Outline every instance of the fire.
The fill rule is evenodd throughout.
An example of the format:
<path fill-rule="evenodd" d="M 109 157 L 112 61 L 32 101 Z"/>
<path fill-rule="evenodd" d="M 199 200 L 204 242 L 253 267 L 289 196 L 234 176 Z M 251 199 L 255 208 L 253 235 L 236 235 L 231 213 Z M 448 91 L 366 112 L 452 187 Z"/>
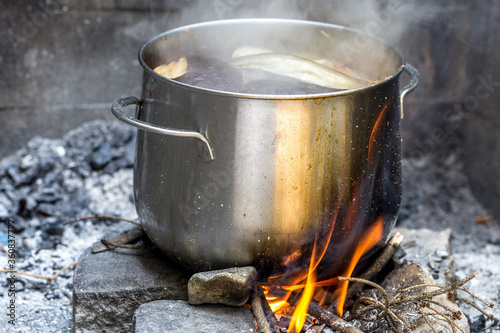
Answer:
<path fill-rule="evenodd" d="M 300 332 L 305 322 L 309 305 L 309 303 L 313 296 L 315 288 L 316 276 L 315 271 L 314 271 L 317 265 L 314 262 L 316 247 L 316 242 L 315 242 L 308 271 L 308 275 L 303 292 L 303 294 L 295 310 L 290 324 L 288 330 L 291 332 L 293 328 L 296 332 Z M 321 259 L 320 257 L 318 264 Z"/>
<path fill-rule="evenodd" d="M 307 315 L 310 302 L 314 298 L 322 307 L 325 302 L 335 305 L 338 314 L 342 316 L 344 308 L 349 281 L 339 281 L 338 276 L 325 280 L 317 281 L 318 272 L 316 270 L 328 248 L 342 200 L 342 194 L 338 201 L 329 231 L 320 237 L 316 236 L 308 266 L 298 269 L 292 268 L 288 272 L 270 277 L 267 286 L 263 288 L 272 310 L 276 313 L 288 315 L 295 306 L 288 331 L 299 333 L 304 325 Z M 354 194 L 351 200 L 351 204 L 344 213 L 343 227 L 353 231 L 351 235 L 345 239 L 344 256 L 351 256 L 348 266 L 341 276 L 350 277 L 362 256 L 379 243 L 383 237 L 384 216 L 379 216 L 363 234 L 355 234 L 360 230 L 364 229 L 365 214 L 370 204 L 365 198 L 367 191 L 373 191 L 374 182 L 373 177 L 366 177 L 354 186 Z M 373 170 L 372 166 L 377 164 L 380 158 L 378 148 L 377 139 L 383 136 L 384 126 L 390 103 L 389 100 L 383 107 L 373 126 L 368 143 L 367 170 Z M 285 267 L 294 262 L 303 255 L 304 249 L 298 249 L 283 262 Z M 328 292 L 328 288 L 334 290 L 333 294 Z M 300 294 L 300 301 L 296 301 Z M 352 242 L 357 242 L 353 247 Z"/>
<path fill-rule="evenodd" d="M 303 291 L 300 299 L 295 306 L 290 324 L 288 328 L 289 332 L 300 332 L 305 322 L 309 305 L 313 297 L 321 291 L 323 291 L 322 300 L 325 296 L 322 287 L 326 287 L 337 285 L 334 295 L 336 300 L 336 307 L 339 314 L 342 315 L 348 286 L 348 281 L 340 282 L 337 277 L 321 281 L 316 281 L 316 269 L 324 255 L 329 244 L 334 225 L 332 225 L 329 232 L 326 245 L 319 251 L 316 238 L 309 265 L 306 271 L 296 273 L 292 280 L 293 283 L 289 285 L 276 285 L 285 274 L 274 276 L 269 278 L 269 285 L 264 287 L 265 294 L 271 308 L 276 313 L 283 313 L 290 309 L 289 298 L 293 292 Z M 363 235 L 356 247 L 348 267 L 342 276 L 350 277 L 361 257 L 378 243 L 383 238 L 383 217 L 380 217 Z M 287 293 L 282 297 L 273 296 L 272 292 L 277 290 L 283 290 Z"/>
<path fill-rule="evenodd" d="M 346 277 L 350 277 L 353 271 L 361 257 L 378 243 L 382 239 L 383 233 L 383 219 L 381 216 L 377 221 L 364 235 L 358 244 L 355 250 L 353 257 L 350 262 L 349 266 L 346 272 L 343 276 Z M 346 295 L 348 287 L 349 281 L 343 281 L 337 289 L 335 293 L 337 297 L 337 311 L 341 317 L 342 315 L 345 302 Z"/>

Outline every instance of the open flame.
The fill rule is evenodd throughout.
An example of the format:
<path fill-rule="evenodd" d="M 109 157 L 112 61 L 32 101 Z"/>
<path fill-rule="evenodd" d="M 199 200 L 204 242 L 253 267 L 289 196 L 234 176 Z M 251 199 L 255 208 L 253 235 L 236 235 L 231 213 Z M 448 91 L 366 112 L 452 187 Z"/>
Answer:
<path fill-rule="evenodd" d="M 290 285 L 280 285 L 272 282 L 279 281 L 284 275 L 273 276 L 269 278 L 269 285 L 264 287 L 265 294 L 273 312 L 282 313 L 290 310 L 289 298 L 293 293 L 302 292 L 300 299 L 296 304 L 288 330 L 290 332 L 300 332 L 305 322 L 309 305 L 314 296 L 323 294 L 322 301 L 325 297 L 323 287 L 336 286 L 334 296 L 338 313 L 342 316 L 348 285 L 348 281 L 339 281 L 337 277 L 321 281 L 316 281 L 316 268 L 325 254 L 328 243 L 319 252 L 317 240 L 315 240 L 309 266 L 306 271 L 297 273 L 293 281 L 297 282 Z M 348 267 L 342 276 L 350 277 L 361 257 L 382 240 L 383 234 L 383 217 L 380 217 L 363 235 L 356 247 L 351 259 Z M 273 291 L 282 290 L 287 291 L 283 297 L 273 296 Z M 332 225 L 328 236 L 330 236 L 334 225 Z"/>
<path fill-rule="evenodd" d="M 328 232 L 320 236 L 317 233 L 308 266 L 297 269 L 291 269 L 284 273 L 272 276 L 268 280 L 268 284 L 263 287 L 270 306 L 275 313 L 288 315 L 293 309 L 293 315 L 287 331 L 299 333 L 305 323 L 310 302 L 314 298 L 319 305 L 334 304 L 338 314 L 342 317 L 349 281 L 339 281 L 338 276 L 317 282 L 317 268 L 328 249 L 342 201 L 342 194 L 338 201 L 336 209 Z M 345 277 L 350 277 L 359 261 L 362 257 L 382 240 L 384 229 L 384 214 L 380 212 L 375 221 L 361 234 L 355 234 L 365 229 L 359 225 L 365 223 L 365 215 L 370 206 L 371 202 L 366 200 L 367 193 L 374 190 L 374 176 L 368 176 L 355 185 L 354 194 L 351 200 L 351 206 L 345 211 L 343 227 L 352 231 L 352 235 L 343 240 L 345 245 L 342 249 L 345 256 L 350 257 L 348 266 L 340 276 Z M 367 170 L 374 174 L 381 156 L 378 147 L 383 140 L 376 140 L 383 137 L 385 121 L 390 101 L 387 101 L 381 110 L 372 128 L 368 145 Z M 285 268 L 290 262 L 292 266 L 297 258 L 301 257 L 303 249 L 299 249 L 284 260 Z M 355 246 L 351 242 L 356 242 Z M 321 266 L 325 267 L 326 263 Z"/>

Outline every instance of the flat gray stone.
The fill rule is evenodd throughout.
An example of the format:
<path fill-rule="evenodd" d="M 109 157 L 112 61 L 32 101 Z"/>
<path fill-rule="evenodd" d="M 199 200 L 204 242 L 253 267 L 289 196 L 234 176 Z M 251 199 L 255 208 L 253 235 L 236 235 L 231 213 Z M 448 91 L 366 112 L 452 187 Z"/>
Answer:
<path fill-rule="evenodd" d="M 133 313 L 142 304 L 161 299 L 180 300 L 187 300 L 187 285 L 190 275 L 185 269 L 170 261 L 158 250 L 137 250 L 119 249 L 93 254 L 87 249 L 81 257 L 74 274 L 73 303 L 73 310 L 74 332 L 131 332 L 133 325 Z"/>
<path fill-rule="evenodd" d="M 404 256 L 400 257 L 400 262 L 411 262 L 418 263 L 428 269 L 435 280 L 437 284 L 444 285 L 448 284 L 454 281 L 454 275 L 455 271 L 451 245 L 451 240 L 452 230 L 448 228 L 441 231 L 432 230 L 423 228 L 419 229 L 395 228 L 395 231 L 399 231 L 404 237 L 401 247 L 404 251 Z"/>
<path fill-rule="evenodd" d="M 234 307 L 219 305 L 191 305 L 187 302 L 183 301 L 176 301 L 160 300 L 141 305 L 136 311 L 134 316 L 135 320 L 135 333 L 162 333 L 166 332 L 175 333 L 212 333 L 219 332 L 221 333 L 256 332 L 253 315 L 249 309 L 242 307 Z"/>
<path fill-rule="evenodd" d="M 245 304 L 249 297 L 251 289 L 255 282 L 257 277 L 257 272 L 255 268 L 251 266 L 245 267 L 238 267 L 197 273 L 193 275 L 189 281 L 188 286 L 189 304 L 222 304 L 234 306 L 241 306 Z"/>

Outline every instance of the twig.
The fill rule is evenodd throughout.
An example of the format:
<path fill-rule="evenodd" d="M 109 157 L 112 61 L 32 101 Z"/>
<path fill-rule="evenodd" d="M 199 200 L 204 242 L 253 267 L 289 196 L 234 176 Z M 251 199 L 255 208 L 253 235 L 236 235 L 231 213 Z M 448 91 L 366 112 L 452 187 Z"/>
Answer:
<path fill-rule="evenodd" d="M 417 305 L 417 309 L 420 313 L 421 315 L 432 330 L 434 333 L 438 333 L 434 327 L 431 322 L 428 318 L 426 314 L 422 311 L 422 307 L 419 305 Z"/>
<path fill-rule="evenodd" d="M 490 308 L 493 308 L 494 306 L 494 304 L 492 303 L 490 303 L 484 300 L 471 292 L 471 291 L 464 287 L 461 287 L 456 289 L 461 290 L 467 293 L 472 297 L 479 301 Z"/>
<path fill-rule="evenodd" d="M 468 299 L 459 296 L 455 293 L 450 293 L 450 296 L 452 300 L 457 301 L 462 301 L 473 307 L 480 312 L 485 316 L 487 320 L 493 320 L 491 321 L 499 322 L 500 320 L 491 314 L 489 314 L 485 311 L 481 309 L 478 305 Z M 477 296 L 471 294 L 471 296 L 478 299 Z M 490 303 L 486 303 L 487 305 Z"/>
<path fill-rule="evenodd" d="M 125 233 L 109 240 L 101 240 L 101 244 L 98 244 L 92 247 L 91 251 L 93 254 L 105 251 L 109 249 L 109 246 L 120 247 L 124 247 L 142 236 L 144 233 L 142 229 L 132 229 Z M 136 249 L 136 246 L 132 247 Z M 131 248 L 130 246 L 126 248 Z"/>
<path fill-rule="evenodd" d="M 399 304 L 408 302 L 421 300 L 426 299 L 430 299 L 436 296 L 448 293 L 461 287 L 466 283 L 475 277 L 479 272 L 475 272 L 473 273 L 458 281 L 457 281 L 446 287 L 441 287 L 434 291 L 429 292 L 425 292 L 420 295 L 401 297 L 397 297 L 399 298 L 394 297 L 390 302 L 394 304 Z"/>
<path fill-rule="evenodd" d="M 399 332 L 397 328 L 392 321 L 393 319 L 401 323 L 408 328 L 410 328 L 408 323 L 394 312 L 390 307 L 404 303 L 413 302 L 417 301 L 417 307 L 422 316 L 429 315 L 438 315 L 450 323 L 454 332 L 457 329 L 464 331 L 454 321 L 454 319 L 460 319 L 456 312 L 444 305 L 439 304 L 433 301 L 432 298 L 441 295 L 453 293 L 477 275 L 476 272 L 446 287 L 430 284 L 425 284 L 417 285 L 401 290 L 393 297 L 388 302 L 387 293 L 377 284 L 367 280 L 356 278 L 339 277 L 339 281 L 355 281 L 373 286 L 379 290 L 384 296 L 385 304 L 379 301 L 365 297 L 355 303 L 350 318 L 360 318 L 363 314 L 376 309 L 381 309 L 381 311 L 376 317 L 377 319 L 384 317 L 392 331 Z M 416 295 L 404 296 L 403 293 L 422 287 L 435 287 L 439 289 L 427 292 Z M 446 314 L 430 306 L 430 304 L 437 304 L 452 315 L 452 319 Z M 420 310 L 420 307 L 426 307 L 434 313 L 427 313 Z M 371 303 L 362 308 L 358 308 L 359 302 Z M 424 318 L 428 323 L 428 318 Z M 373 319 L 367 319 L 369 322 Z M 434 331 L 436 330 L 431 326 Z"/>
<path fill-rule="evenodd" d="M 387 293 L 381 286 L 371 281 L 359 278 L 347 277 L 338 277 L 339 281 L 352 281 L 360 283 L 363 283 L 374 287 L 379 290 L 382 294 L 384 298 L 385 302 L 385 307 L 384 307 L 382 312 L 377 316 L 377 320 L 385 316 L 391 304 Z"/>
<path fill-rule="evenodd" d="M 105 245 L 114 247 L 119 248 L 133 249 L 140 250 L 153 248 L 153 246 L 145 245 L 139 245 L 129 244 L 119 243 L 104 239 L 101 239 L 101 243 Z"/>
<path fill-rule="evenodd" d="M 46 277 L 38 275 L 12 270 L 10 270 L 0 269 L 0 272 L 17 274 L 34 278 L 43 279 L 47 281 L 47 284 L 51 283 L 54 280 L 62 273 L 72 267 L 78 264 L 78 261 L 75 261 L 57 272 L 52 276 L 50 277 Z"/>
<path fill-rule="evenodd" d="M 456 324 L 453 319 L 448 316 L 440 311 L 430 306 L 424 306 L 427 308 L 433 312 L 434 313 L 424 313 L 427 315 L 431 315 L 436 314 L 442 317 L 443 318 L 452 326 L 453 330 L 454 332 L 456 327 L 458 329 L 463 333 L 466 333 L 463 329 Z M 420 312 L 423 313 L 425 312 Z"/>
<path fill-rule="evenodd" d="M 113 219 L 128 222 L 138 226 L 142 228 L 142 226 L 140 223 L 130 220 L 116 216 L 98 214 L 94 214 L 92 215 L 87 216 L 79 218 L 78 218 L 64 222 L 63 225 L 68 225 L 76 222 L 85 220 L 90 219 L 100 218 L 107 219 Z"/>
<path fill-rule="evenodd" d="M 262 304 L 262 300 L 259 294 L 255 292 L 252 291 L 251 296 L 251 309 L 257 322 L 258 327 L 260 332 L 263 333 L 274 333 L 271 329 L 270 325 L 265 316 Z"/>
<path fill-rule="evenodd" d="M 329 326 L 333 329 L 337 330 L 343 333 L 364 333 L 362 331 L 351 324 L 345 321 L 324 308 L 318 305 L 311 301 L 308 308 L 309 315 L 310 314 L 323 322 Z"/>

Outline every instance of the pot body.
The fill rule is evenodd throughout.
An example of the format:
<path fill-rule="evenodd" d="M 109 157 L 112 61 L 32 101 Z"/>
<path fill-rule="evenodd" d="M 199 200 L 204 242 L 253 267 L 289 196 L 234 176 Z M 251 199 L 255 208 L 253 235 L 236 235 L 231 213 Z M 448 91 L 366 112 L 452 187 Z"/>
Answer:
<path fill-rule="evenodd" d="M 166 135 L 142 130 L 138 132 L 134 179 L 134 190 L 136 209 L 149 237 L 167 254 L 195 271 L 247 265 L 279 266 L 291 260 L 300 265 L 310 254 L 314 240 L 328 235 L 330 243 L 323 263 L 332 274 L 344 271 L 357 243 L 369 227 L 378 221 L 383 224 L 383 234 L 385 238 L 395 224 L 401 198 L 400 105 L 402 94 L 398 79 L 404 68 L 404 59 L 396 50 L 381 41 L 342 27 L 318 23 L 286 20 L 231 20 L 199 24 L 170 31 L 146 43 L 139 52 L 139 59 L 144 69 L 142 98 L 136 111 L 136 118 L 148 124 L 200 133 L 206 142 L 197 138 Z M 198 88 L 160 77 L 151 69 L 190 53 L 204 53 L 221 57 L 230 57 L 232 51 L 240 45 L 252 45 L 316 59 L 337 59 L 369 78 L 382 81 L 362 88 L 322 95 L 294 96 L 246 95 Z M 261 36 L 271 31 L 273 35 L 266 39 Z"/>

